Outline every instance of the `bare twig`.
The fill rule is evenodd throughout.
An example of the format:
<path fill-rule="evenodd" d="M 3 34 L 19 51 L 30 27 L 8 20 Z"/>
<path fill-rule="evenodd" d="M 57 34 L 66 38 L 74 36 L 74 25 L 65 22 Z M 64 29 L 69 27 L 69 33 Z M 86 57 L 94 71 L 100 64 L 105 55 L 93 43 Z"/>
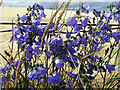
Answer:
<path fill-rule="evenodd" d="M 53 15 L 50 21 L 45 29 L 44 33 L 41 40 L 41 48 L 42 48 L 46 34 L 47 34 L 49 27 L 50 29 L 51 23 L 52 23 L 54 18 L 63 5 L 65 3 L 63 2 L 56 11 Z"/>

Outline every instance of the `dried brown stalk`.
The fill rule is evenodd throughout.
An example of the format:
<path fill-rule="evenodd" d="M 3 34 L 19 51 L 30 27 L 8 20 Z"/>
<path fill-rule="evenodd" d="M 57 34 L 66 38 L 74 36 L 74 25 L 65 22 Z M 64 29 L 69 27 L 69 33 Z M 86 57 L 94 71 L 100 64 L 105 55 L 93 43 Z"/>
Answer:
<path fill-rule="evenodd" d="M 21 66 L 23 60 L 25 56 L 25 53 L 21 59 L 20 59 L 17 69 L 15 81 L 15 86 L 14 86 L 16 89 L 18 78 L 19 74 L 19 70 Z M 26 48 L 25 51 L 23 52 L 26 52 Z"/>
<path fill-rule="evenodd" d="M 83 60 L 96 53 L 104 48 L 106 46 L 102 47 L 101 49 L 91 53 L 90 54 L 83 57 L 82 60 Z"/>
<path fill-rule="evenodd" d="M 59 22 L 61 19 L 61 18 L 69 4 L 71 0 L 69 0 L 65 5 L 62 11 L 59 16 L 55 25 L 55 31 L 57 27 L 59 23 Z"/>
<path fill-rule="evenodd" d="M 0 1 L 0 7 L 2 4 L 3 0 Z"/>
<path fill-rule="evenodd" d="M 60 27 L 56 36 L 57 37 L 61 31 L 60 31 L 65 24 L 61 24 L 63 25 Z"/>
<path fill-rule="evenodd" d="M 63 2 L 56 11 L 53 15 L 50 21 L 45 29 L 44 33 L 41 40 L 41 48 L 42 48 L 44 40 L 49 28 L 50 28 L 51 24 L 52 23 L 54 18 L 63 5 L 65 3 Z"/>

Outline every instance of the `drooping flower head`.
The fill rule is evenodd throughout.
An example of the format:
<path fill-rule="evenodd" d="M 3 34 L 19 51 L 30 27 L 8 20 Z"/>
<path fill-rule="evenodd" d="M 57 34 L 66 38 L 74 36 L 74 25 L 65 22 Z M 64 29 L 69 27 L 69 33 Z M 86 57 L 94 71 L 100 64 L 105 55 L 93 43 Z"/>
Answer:
<path fill-rule="evenodd" d="M 91 7 L 85 4 L 83 4 L 83 10 L 87 13 L 89 13 L 89 11 L 88 11 L 90 8 Z"/>
<path fill-rule="evenodd" d="M 94 9 L 93 14 L 97 17 L 101 16 L 100 15 L 100 12 Z"/>
<path fill-rule="evenodd" d="M 115 3 L 118 7 L 120 10 L 120 1 L 119 1 Z"/>
<path fill-rule="evenodd" d="M 33 45 L 32 48 L 33 50 L 36 54 L 38 56 L 40 52 L 40 48 L 39 50 L 40 46 L 36 45 Z"/>
<path fill-rule="evenodd" d="M 87 22 L 91 20 L 87 17 L 82 17 L 81 19 L 83 27 L 86 27 L 87 26 Z"/>
<path fill-rule="evenodd" d="M 107 14 L 104 14 L 104 16 L 108 23 L 112 18 L 113 14 L 109 14 L 111 13 Z"/>
<path fill-rule="evenodd" d="M 101 28 L 101 32 L 103 32 L 103 34 L 106 30 L 111 32 L 110 28 L 111 30 L 111 26 L 109 24 L 105 23 Z"/>
<path fill-rule="evenodd" d="M 51 52 L 47 51 L 46 54 L 49 59 L 52 54 Z"/>
<path fill-rule="evenodd" d="M 115 70 L 115 66 L 117 65 L 113 65 L 107 64 L 106 67 L 107 68 L 109 73 L 111 74 L 111 72 Z"/>
<path fill-rule="evenodd" d="M 83 29 L 81 25 L 76 24 L 74 27 L 74 34 L 75 32 L 79 33 L 81 29 Z"/>
<path fill-rule="evenodd" d="M 120 39 L 120 32 L 114 32 L 113 31 L 112 36 L 118 44 L 119 41 Z"/>
<path fill-rule="evenodd" d="M 51 39 L 52 43 L 56 43 L 54 44 L 59 45 L 63 44 L 63 38 L 58 38 L 54 36 L 52 36 Z"/>
<path fill-rule="evenodd" d="M 19 62 L 19 58 L 16 62 L 13 62 L 16 68 L 17 68 Z"/>
<path fill-rule="evenodd" d="M 45 19 L 46 16 L 43 10 L 41 10 L 41 13 L 39 13 L 40 18 L 44 17 Z"/>
<path fill-rule="evenodd" d="M 68 20 L 68 24 L 74 26 L 76 26 L 74 25 L 78 23 L 77 22 L 75 18 L 76 17 L 69 17 Z"/>
<path fill-rule="evenodd" d="M 84 37 L 83 37 L 80 38 L 80 43 L 85 45 L 86 47 L 87 41 Z"/>
<path fill-rule="evenodd" d="M 47 80 L 48 83 L 50 83 L 58 85 L 60 84 L 58 83 L 62 81 L 62 79 L 60 79 L 60 74 L 58 73 L 51 73 L 53 74 L 49 76 Z"/>
<path fill-rule="evenodd" d="M 27 20 L 27 15 L 24 15 L 20 17 L 21 21 L 24 22 Z"/>
<path fill-rule="evenodd" d="M 120 14 L 116 14 L 115 16 L 114 14 L 114 21 L 118 21 L 120 24 Z"/>
<path fill-rule="evenodd" d="M 7 71 L 11 71 L 12 69 L 10 65 L 8 64 L 6 67 L 0 68 L 0 73 L 6 74 L 4 73 Z"/>
<path fill-rule="evenodd" d="M 39 67 L 38 70 L 39 75 L 45 75 L 47 72 L 47 68 L 43 67 Z"/>
<path fill-rule="evenodd" d="M 55 62 L 55 66 L 58 68 L 63 68 L 63 64 L 64 65 L 62 60 L 60 59 L 56 59 Z"/>

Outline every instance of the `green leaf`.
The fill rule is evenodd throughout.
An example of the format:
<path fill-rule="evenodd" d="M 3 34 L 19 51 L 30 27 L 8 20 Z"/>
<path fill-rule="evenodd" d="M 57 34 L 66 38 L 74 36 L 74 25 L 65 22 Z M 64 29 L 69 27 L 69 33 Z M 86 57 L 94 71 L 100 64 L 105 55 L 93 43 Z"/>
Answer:
<path fill-rule="evenodd" d="M 114 65 L 116 65 L 117 58 L 119 54 L 119 48 L 118 50 L 115 58 Z"/>
<path fill-rule="evenodd" d="M 114 76 L 116 73 L 112 73 L 114 74 L 111 74 L 109 79 L 106 84 L 105 88 L 107 88 L 107 87 L 111 82 L 112 81 Z"/>

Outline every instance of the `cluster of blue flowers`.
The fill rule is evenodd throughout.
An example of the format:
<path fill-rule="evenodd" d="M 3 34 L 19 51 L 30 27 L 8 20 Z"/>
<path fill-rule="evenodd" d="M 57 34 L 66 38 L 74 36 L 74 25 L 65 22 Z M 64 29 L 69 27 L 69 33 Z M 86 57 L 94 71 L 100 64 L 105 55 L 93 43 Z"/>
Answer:
<path fill-rule="evenodd" d="M 71 88 L 74 83 L 76 87 L 83 88 L 83 83 L 82 85 L 83 81 L 85 86 L 90 80 L 95 80 L 94 71 L 100 71 L 97 69 L 101 69 L 101 67 L 107 69 L 110 74 L 115 70 L 115 65 L 112 65 L 108 62 L 101 61 L 102 59 L 98 55 L 92 54 L 90 53 L 96 52 L 102 49 L 102 48 L 105 43 L 109 43 L 111 38 L 115 38 L 116 44 L 118 44 L 120 39 L 120 32 L 112 32 L 111 27 L 108 23 L 112 20 L 116 21 L 120 23 L 120 14 L 118 13 L 114 13 L 110 14 L 106 13 L 102 13 L 94 9 L 93 13 L 97 19 L 98 20 L 100 19 L 99 23 L 97 23 L 96 27 L 92 27 L 91 25 L 87 33 L 86 31 L 91 21 L 89 17 L 80 17 L 81 25 L 76 22 L 78 22 L 75 17 L 69 17 L 68 19 L 68 23 L 66 24 L 70 25 L 65 27 L 69 28 L 72 27 L 72 31 L 73 32 L 67 31 L 66 34 L 66 40 L 65 40 L 59 36 L 58 38 L 54 33 L 54 35 L 50 34 L 50 36 L 49 40 L 47 44 L 49 47 L 48 51 L 44 50 L 44 47 L 40 47 L 43 34 L 47 25 L 43 26 L 42 24 L 41 26 L 41 18 L 45 18 L 46 16 L 44 12 L 44 7 L 35 3 L 33 6 L 28 8 L 28 14 L 19 17 L 17 25 L 18 26 L 13 29 L 14 34 L 11 40 L 17 41 L 18 47 L 18 49 L 24 51 L 25 49 L 25 54 L 24 61 L 28 67 L 25 69 L 27 74 L 25 78 L 29 80 L 35 80 L 38 85 L 41 83 L 46 83 L 51 85 L 59 86 L 62 82 L 66 82 L 63 85 L 67 88 Z M 53 72 L 51 72 L 50 68 L 46 67 L 43 65 L 38 65 L 37 67 L 37 61 L 39 61 L 39 57 L 44 51 L 46 55 L 48 60 L 53 59 Z M 12 69 L 10 65 L 8 64 L 7 66 L 0 69 L 0 73 L 3 73 L 1 77 L 1 82 L 2 80 L 1 86 L 2 88 L 2 83 L 12 79 L 4 73 L 10 72 Z M 65 70 L 66 64 L 70 64 L 68 66 L 71 70 L 75 70 L 75 68 L 79 67 L 79 73 L 75 74 L 71 71 L 67 71 Z M 90 6 L 83 4 L 82 8 L 84 12 L 89 13 Z M 55 24 L 56 23 L 52 23 L 48 33 L 46 34 L 48 34 L 53 31 Z M 117 12 L 120 10 L 120 1 L 116 2 Z M 13 63 L 16 69 L 17 68 L 19 61 L 18 59 L 15 63 L 14 61 Z M 23 25 L 19 22 L 27 23 L 27 25 Z M 57 28 L 57 30 L 61 27 L 61 23 Z M 102 66 L 103 62 L 104 62 L 105 67 Z M 71 33 L 75 34 L 71 36 Z M 43 46 L 45 46 L 45 41 Z M 48 75 L 49 71 L 51 73 Z M 65 77 L 70 77 L 66 79 Z M 81 79 L 82 77 L 82 81 L 80 81 Z M 103 21 L 106 20 L 106 22 Z M 83 34 L 80 33 L 83 32 Z M 42 50 L 39 49 L 42 48 Z"/>

